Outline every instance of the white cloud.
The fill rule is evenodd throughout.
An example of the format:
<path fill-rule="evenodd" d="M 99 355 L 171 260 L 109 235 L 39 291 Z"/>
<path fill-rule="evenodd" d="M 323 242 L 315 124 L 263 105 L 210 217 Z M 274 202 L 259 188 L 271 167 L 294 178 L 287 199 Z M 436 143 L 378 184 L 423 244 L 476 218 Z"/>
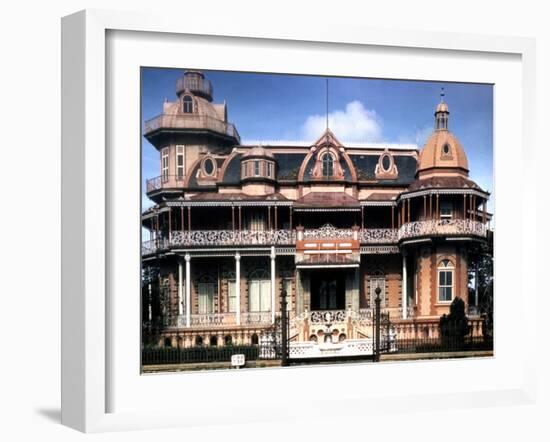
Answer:
<path fill-rule="evenodd" d="M 337 110 L 329 113 L 329 127 L 340 141 L 367 142 L 376 142 L 382 140 L 382 134 L 381 119 L 374 110 L 366 109 L 360 101 L 355 100 L 347 104 L 345 110 Z M 326 115 L 313 115 L 308 117 L 302 127 L 302 135 L 304 139 L 311 140 L 315 140 L 321 136 L 326 127 Z"/>

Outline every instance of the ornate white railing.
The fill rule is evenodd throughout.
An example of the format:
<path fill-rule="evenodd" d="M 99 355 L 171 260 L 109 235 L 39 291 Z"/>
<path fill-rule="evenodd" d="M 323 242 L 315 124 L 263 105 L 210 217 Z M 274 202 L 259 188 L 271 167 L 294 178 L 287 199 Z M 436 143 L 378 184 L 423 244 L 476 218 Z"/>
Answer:
<path fill-rule="evenodd" d="M 333 226 L 329 224 L 327 224 L 317 229 L 308 229 L 303 231 L 303 239 L 309 240 L 322 239 L 354 239 L 354 229 L 340 229 Z"/>
<path fill-rule="evenodd" d="M 197 314 L 191 315 L 191 326 L 215 326 L 236 325 L 236 313 L 211 313 L 209 314 Z"/>
<path fill-rule="evenodd" d="M 294 245 L 297 239 L 313 240 L 318 239 L 359 239 L 362 244 L 380 244 L 395 243 L 399 240 L 417 237 L 430 236 L 451 236 L 472 235 L 486 237 L 487 229 L 483 223 L 470 220 L 452 220 L 438 220 L 418 221 L 405 224 L 398 229 L 339 229 L 329 225 L 324 226 L 318 229 L 309 229 L 298 233 L 294 230 L 237 231 L 227 230 L 212 230 L 172 231 L 170 238 L 164 238 L 142 242 L 142 255 L 149 255 L 161 250 L 165 250 L 171 247 L 202 246 L 221 246 L 242 245 L 246 246 L 263 245 Z"/>
<path fill-rule="evenodd" d="M 324 311 L 312 311 L 310 314 L 310 319 L 312 324 L 329 324 L 342 323 L 346 321 L 348 314 L 345 310 L 328 310 Z"/>
<path fill-rule="evenodd" d="M 246 325 L 264 325 L 271 324 L 272 320 L 271 311 L 263 311 L 261 312 L 247 312 L 241 313 L 241 324 Z"/>
<path fill-rule="evenodd" d="M 398 229 L 386 228 L 376 228 L 372 229 L 360 229 L 360 242 L 363 243 L 373 244 L 382 243 L 393 243 L 397 242 L 398 238 Z"/>
<path fill-rule="evenodd" d="M 404 224 L 399 229 L 398 236 L 399 240 L 410 238 L 426 236 L 450 236 L 473 235 L 485 237 L 487 232 L 486 226 L 480 222 L 471 220 L 453 219 L 442 219 L 436 220 L 417 221 Z"/>

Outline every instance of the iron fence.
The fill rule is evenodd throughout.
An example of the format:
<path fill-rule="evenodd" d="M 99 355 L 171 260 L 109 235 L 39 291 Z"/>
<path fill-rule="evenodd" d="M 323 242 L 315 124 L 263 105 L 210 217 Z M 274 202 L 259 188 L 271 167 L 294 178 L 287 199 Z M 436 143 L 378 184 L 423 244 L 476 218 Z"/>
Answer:
<path fill-rule="evenodd" d="M 493 350 L 493 341 L 490 337 L 478 336 L 474 337 L 468 336 L 462 339 L 458 338 L 426 338 L 404 339 L 399 339 L 395 341 L 395 348 L 397 353 L 421 353 L 444 352 L 473 351 Z"/>
<path fill-rule="evenodd" d="M 173 348 L 169 347 L 159 348 L 142 348 L 142 365 L 177 364 L 201 363 L 216 362 L 231 362 L 231 355 L 240 354 L 244 354 L 247 361 L 261 359 L 267 353 L 262 351 L 261 345 L 236 346 L 230 345 L 229 346 L 211 347 L 198 346 L 186 348 Z M 269 350 L 273 350 L 271 346 Z"/>

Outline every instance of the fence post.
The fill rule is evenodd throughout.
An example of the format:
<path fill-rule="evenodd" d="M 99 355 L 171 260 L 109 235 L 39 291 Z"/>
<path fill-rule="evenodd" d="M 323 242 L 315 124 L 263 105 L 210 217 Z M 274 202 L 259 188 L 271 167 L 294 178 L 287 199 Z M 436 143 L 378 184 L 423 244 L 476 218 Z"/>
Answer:
<path fill-rule="evenodd" d="M 281 341 L 282 339 L 281 345 L 282 355 L 281 366 L 288 366 L 288 343 L 287 328 L 288 324 L 287 309 L 287 302 L 286 298 L 287 294 L 285 289 L 283 288 L 281 292 Z"/>
<path fill-rule="evenodd" d="M 381 301 L 380 296 L 381 288 L 376 286 L 375 292 L 376 296 L 375 301 L 375 350 L 374 361 L 379 363 L 380 353 L 380 305 Z"/>

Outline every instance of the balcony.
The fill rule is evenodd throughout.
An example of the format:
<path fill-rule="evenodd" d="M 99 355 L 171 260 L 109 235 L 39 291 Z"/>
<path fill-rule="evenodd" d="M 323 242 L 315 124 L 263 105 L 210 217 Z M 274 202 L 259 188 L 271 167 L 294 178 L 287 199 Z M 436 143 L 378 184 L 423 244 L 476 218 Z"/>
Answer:
<path fill-rule="evenodd" d="M 147 255 L 172 248 L 187 247 L 231 246 L 249 246 L 260 245 L 264 246 L 279 245 L 294 245 L 296 240 L 296 234 L 294 230 L 241 231 L 223 230 L 197 230 L 195 231 L 176 231 L 172 232 L 170 238 L 164 238 L 142 242 L 142 254 Z"/>
<path fill-rule="evenodd" d="M 173 129 L 206 130 L 221 134 L 225 136 L 235 138 L 240 144 L 240 135 L 234 125 L 207 115 L 183 114 L 162 114 L 145 122 L 144 127 L 144 134 L 147 135 L 160 129 Z"/>
<path fill-rule="evenodd" d="M 464 236 L 471 236 L 486 237 L 487 233 L 487 227 L 483 223 L 476 221 L 460 219 L 441 219 L 439 220 L 434 220 L 418 221 L 404 224 L 399 228 L 398 237 L 400 241 L 412 238 L 430 237 L 453 236 L 457 237 Z"/>
<path fill-rule="evenodd" d="M 237 316 L 235 312 L 227 313 L 216 313 L 194 314 L 190 315 L 190 327 L 197 328 L 221 328 L 237 326 Z M 259 326 L 263 327 L 272 325 L 272 318 L 271 311 L 263 311 L 259 312 L 241 312 L 240 326 Z M 167 328 L 182 328 L 187 327 L 187 319 L 185 315 L 179 315 L 166 317 L 163 322 L 163 326 Z"/>
<path fill-rule="evenodd" d="M 143 256 L 149 255 L 174 248 L 189 247 L 234 246 L 295 246 L 298 236 L 304 239 L 329 240 L 327 239 L 348 240 L 359 239 L 361 244 L 395 244 L 399 241 L 410 239 L 426 237 L 448 237 L 475 236 L 484 238 L 487 234 L 487 228 L 483 223 L 469 220 L 449 220 L 432 220 L 407 223 L 398 229 L 342 229 L 332 228 L 308 229 L 298 233 L 294 230 L 274 230 L 252 231 L 214 230 L 172 231 L 170 238 L 163 238 L 142 242 L 142 252 Z"/>
<path fill-rule="evenodd" d="M 184 184 L 185 176 L 181 175 L 164 175 L 153 178 L 146 180 L 146 190 L 147 194 L 163 189 L 181 189 Z"/>

